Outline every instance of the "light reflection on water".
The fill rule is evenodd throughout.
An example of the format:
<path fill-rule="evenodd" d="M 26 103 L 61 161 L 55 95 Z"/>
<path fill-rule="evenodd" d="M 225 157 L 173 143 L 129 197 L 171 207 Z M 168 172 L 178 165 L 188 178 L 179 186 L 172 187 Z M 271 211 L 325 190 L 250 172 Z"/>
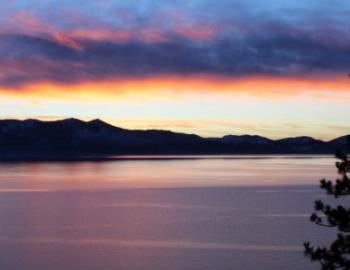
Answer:
<path fill-rule="evenodd" d="M 334 177 L 334 158 L 330 156 L 232 156 L 215 156 L 211 159 L 206 156 L 199 158 L 166 156 L 163 160 L 159 158 L 148 160 L 143 157 L 128 156 L 126 161 L 120 158 L 116 161 L 98 162 L 24 163 L 0 164 L 0 191 L 11 190 L 63 190 L 127 188 L 174 187 L 216 187 L 221 186 L 294 185 L 313 184 L 322 177 Z"/>
<path fill-rule="evenodd" d="M 326 243 L 332 236 L 329 231 L 316 227 L 307 220 L 315 199 L 324 196 L 316 185 L 318 180 L 323 177 L 334 178 L 334 158 L 325 156 L 308 158 L 286 156 L 262 157 L 235 156 L 215 159 L 186 159 L 148 160 L 142 159 L 105 162 L 43 163 L 0 164 L 0 269 L 20 270 L 24 269 L 47 270 L 75 269 L 80 270 L 115 269 L 138 270 L 192 270 L 203 269 L 214 270 L 223 269 L 261 270 L 287 269 L 318 269 L 317 265 L 311 263 L 302 256 L 302 241 L 307 240 Z"/>

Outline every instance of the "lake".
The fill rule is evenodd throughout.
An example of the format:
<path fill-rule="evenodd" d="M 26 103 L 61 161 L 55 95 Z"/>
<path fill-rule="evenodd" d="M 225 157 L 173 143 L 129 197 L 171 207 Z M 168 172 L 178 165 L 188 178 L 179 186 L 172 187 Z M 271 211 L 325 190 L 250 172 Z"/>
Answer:
<path fill-rule="evenodd" d="M 318 227 L 308 221 L 313 208 L 313 200 L 327 198 L 318 187 L 318 181 L 324 177 L 334 179 L 336 175 L 333 156 L 201 156 L 115 157 L 115 161 L 85 162 L 50 162 L 0 163 L 0 269 L 17 270 L 60 270 L 65 269 L 88 270 L 116 269 L 135 270 L 204 270 L 237 269 L 242 270 L 319 269 L 318 265 L 303 257 L 302 241 L 309 240 L 318 244 L 327 244 L 334 235 L 335 231 Z"/>

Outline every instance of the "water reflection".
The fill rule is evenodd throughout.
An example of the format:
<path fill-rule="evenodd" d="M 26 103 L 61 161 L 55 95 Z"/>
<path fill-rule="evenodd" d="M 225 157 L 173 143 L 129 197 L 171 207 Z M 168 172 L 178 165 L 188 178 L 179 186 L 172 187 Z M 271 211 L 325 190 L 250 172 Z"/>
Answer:
<path fill-rule="evenodd" d="M 167 157 L 147 160 L 143 157 L 129 157 L 125 160 L 120 157 L 116 161 L 102 162 L 94 162 L 30 163 L 0 164 L 0 190 L 4 191 L 55 190 L 89 190 L 119 188 L 182 187 L 228 186 L 283 185 L 313 184 L 316 179 L 324 177 L 334 177 L 334 158 L 330 156 L 234 156 L 214 157 L 210 158 L 204 157 L 189 160 L 182 157 Z"/>
<path fill-rule="evenodd" d="M 317 265 L 313 265 L 303 258 L 301 243 L 306 239 L 316 242 L 325 242 L 333 236 L 309 222 L 306 215 L 312 211 L 313 201 L 322 194 L 315 184 L 319 178 L 326 176 L 332 177 L 334 172 L 332 157 L 300 159 L 288 156 L 280 158 L 226 158 L 185 160 L 181 159 L 161 160 L 133 160 L 109 162 L 0 164 L 0 269 L 20 270 L 24 269 L 49 270 L 73 269 L 78 270 L 112 269 L 139 270 L 185 270 L 212 269 L 273 270 L 318 269 Z"/>

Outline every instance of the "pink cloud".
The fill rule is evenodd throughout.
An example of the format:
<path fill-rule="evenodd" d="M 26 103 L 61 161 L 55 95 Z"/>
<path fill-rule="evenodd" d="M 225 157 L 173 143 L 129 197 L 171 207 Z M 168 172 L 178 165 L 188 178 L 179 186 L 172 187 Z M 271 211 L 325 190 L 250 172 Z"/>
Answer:
<path fill-rule="evenodd" d="M 158 43 L 167 42 L 168 40 L 166 36 L 162 33 L 162 31 L 156 28 L 147 28 L 143 29 L 140 29 L 136 31 L 136 37 L 134 37 L 138 40 L 150 43 Z"/>
<path fill-rule="evenodd" d="M 109 40 L 117 42 L 122 43 L 129 41 L 131 39 L 132 33 L 129 32 L 131 31 L 124 30 L 120 30 L 98 29 L 86 29 L 80 28 L 82 29 L 77 29 L 67 33 L 67 35 L 69 35 L 77 39 L 99 40 Z"/>
<path fill-rule="evenodd" d="M 73 39 L 66 35 L 60 33 L 56 33 L 52 35 L 52 39 L 56 42 L 65 46 L 68 47 L 78 50 L 83 50 L 83 46 Z"/>
<path fill-rule="evenodd" d="M 183 37 L 196 41 L 209 41 L 213 40 L 215 36 L 215 32 L 212 29 L 203 27 L 182 26 L 178 26 L 173 29 L 173 32 Z"/>

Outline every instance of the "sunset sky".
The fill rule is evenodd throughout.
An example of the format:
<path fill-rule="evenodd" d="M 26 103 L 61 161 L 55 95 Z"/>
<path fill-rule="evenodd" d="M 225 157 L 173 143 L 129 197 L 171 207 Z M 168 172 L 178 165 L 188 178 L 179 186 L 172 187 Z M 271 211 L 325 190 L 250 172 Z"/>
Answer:
<path fill-rule="evenodd" d="M 89 0 L 82 1 L 60 0 L 1 0 L 0 8 L 0 118 L 36 118 L 48 120 L 72 117 L 88 120 L 98 117 L 117 126 L 136 129 L 167 129 L 211 137 L 229 134 L 256 134 L 273 138 L 306 135 L 327 140 L 350 133 L 350 81 L 348 75 L 350 71 L 350 2 L 346 0 L 276 0 L 272 1 L 254 0 L 129 0 L 125 1 Z"/>

